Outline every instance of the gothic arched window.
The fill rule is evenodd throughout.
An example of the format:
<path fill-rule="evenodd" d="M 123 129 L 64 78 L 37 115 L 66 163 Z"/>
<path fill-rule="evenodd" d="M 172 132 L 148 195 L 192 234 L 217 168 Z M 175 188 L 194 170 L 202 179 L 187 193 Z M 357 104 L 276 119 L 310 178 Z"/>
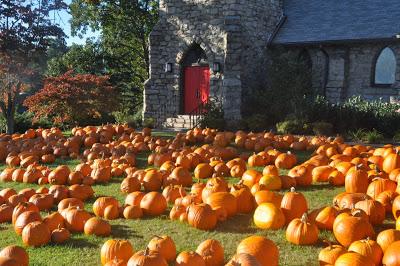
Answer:
<path fill-rule="evenodd" d="M 392 49 L 388 47 L 387 47 L 382 50 L 376 60 L 375 64 L 374 83 L 377 85 L 391 85 L 395 82 L 396 66 L 397 64 L 395 55 Z"/>

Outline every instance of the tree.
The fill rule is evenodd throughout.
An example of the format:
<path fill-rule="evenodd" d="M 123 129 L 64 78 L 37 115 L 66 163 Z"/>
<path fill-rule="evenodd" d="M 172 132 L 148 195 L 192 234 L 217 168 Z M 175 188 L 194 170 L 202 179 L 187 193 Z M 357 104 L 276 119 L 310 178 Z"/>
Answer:
<path fill-rule="evenodd" d="M 46 74 L 50 76 L 56 76 L 60 75 L 64 73 L 70 69 L 74 69 L 75 73 L 86 74 L 93 74 L 100 75 L 105 74 L 105 66 L 104 62 L 103 53 L 99 43 L 88 40 L 85 45 L 80 45 L 74 44 L 69 48 L 67 52 L 60 56 L 52 58 L 48 63 L 48 66 Z"/>
<path fill-rule="evenodd" d="M 32 72 L 39 69 L 43 66 L 43 58 L 46 58 L 46 52 L 53 39 L 64 40 L 65 35 L 60 27 L 52 16 L 58 11 L 67 7 L 63 0 L 5 0 L 0 2 L 0 50 L 2 63 L 2 67 L 0 81 L 0 91 L 5 98 L 2 99 L 3 107 L 1 113 L 7 120 L 7 133 L 13 133 L 14 129 L 14 116 L 16 107 L 20 98 L 20 93 L 23 88 L 33 88 L 41 82 L 40 71 L 33 75 Z M 14 67 L 7 66 L 4 64 L 15 65 Z"/>
<path fill-rule="evenodd" d="M 26 99 L 23 104 L 34 114 L 34 121 L 44 117 L 50 119 L 56 124 L 60 125 L 65 124 L 75 125 L 76 124 L 86 124 L 94 119 L 100 119 L 115 109 L 117 99 L 116 92 L 109 82 L 109 76 L 100 76 L 89 74 L 74 74 L 72 70 L 57 77 L 48 77 L 45 81 L 45 85 L 40 91 Z"/>
<path fill-rule="evenodd" d="M 78 35 L 85 32 L 90 29 L 100 32 L 100 45 L 107 74 L 110 75 L 110 79 L 113 84 L 119 88 L 123 95 L 123 106 L 129 106 L 132 111 L 141 104 L 143 84 L 148 77 L 149 63 L 149 50 L 148 37 L 151 31 L 158 19 L 158 1 L 154 0 L 122 0 L 118 1 L 112 0 L 72 0 L 70 7 L 71 9 L 72 19 L 71 23 L 72 33 Z"/>
<path fill-rule="evenodd" d="M 29 87 L 28 83 L 34 72 L 28 67 L 23 63 L 23 60 L 16 60 L 16 56 L 12 57 L 4 53 L 0 53 L 0 114 L 5 118 L 6 122 L 7 133 L 11 135 L 14 131 L 15 123 L 14 118 L 17 106 L 21 100 L 21 96 Z"/>

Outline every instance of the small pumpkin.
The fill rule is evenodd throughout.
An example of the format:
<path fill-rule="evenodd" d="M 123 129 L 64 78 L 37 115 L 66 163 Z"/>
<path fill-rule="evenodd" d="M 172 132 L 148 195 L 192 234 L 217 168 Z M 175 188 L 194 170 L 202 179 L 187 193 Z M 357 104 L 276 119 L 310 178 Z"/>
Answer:
<path fill-rule="evenodd" d="M 326 265 L 334 265 L 338 257 L 346 253 L 347 251 L 343 246 L 339 245 L 333 245 L 329 242 L 328 241 L 329 246 L 321 250 L 318 257 L 319 263 L 321 266 Z"/>
<path fill-rule="evenodd" d="M 137 219 L 142 217 L 143 216 L 143 212 L 139 205 L 136 205 L 134 206 L 129 205 L 124 208 L 123 215 L 125 219 Z"/>
<path fill-rule="evenodd" d="M 292 186 L 291 190 L 284 195 L 281 202 L 281 207 L 282 211 L 284 214 L 286 219 L 286 223 L 288 223 L 293 219 L 302 217 L 302 215 L 308 211 L 308 204 L 306 199 L 302 193 L 298 192 L 297 193 L 293 187 Z"/>
<path fill-rule="evenodd" d="M 220 242 L 216 240 L 212 239 L 208 239 L 199 244 L 199 245 L 196 250 L 196 254 L 197 252 L 203 258 L 206 265 L 209 266 L 213 266 L 222 265 L 224 261 L 224 250 Z"/>
<path fill-rule="evenodd" d="M 400 251 L 399 253 L 400 247 L 400 241 L 396 241 L 394 242 L 388 246 L 385 252 L 382 260 L 382 264 L 386 266 L 398 266 L 400 263 Z"/>
<path fill-rule="evenodd" d="M 156 236 L 151 239 L 147 247 L 150 251 L 153 251 L 158 253 L 168 262 L 174 261 L 176 257 L 176 247 L 174 242 L 171 238 L 171 237 L 165 235 L 163 236 Z"/>
<path fill-rule="evenodd" d="M 107 221 L 102 219 L 98 217 L 93 217 L 89 219 L 85 222 L 84 229 L 84 233 L 87 235 L 94 235 L 104 237 L 109 236 L 111 233 L 111 226 Z"/>
<path fill-rule="evenodd" d="M 135 253 L 129 260 L 127 264 L 127 266 L 168 266 L 167 262 L 161 255 L 161 254 L 151 251 L 147 248 L 146 249 L 146 250 Z"/>
<path fill-rule="evenodd" d="M 395 229 L 386 229 L 388 230 L 381 231 L 378 235 L 376 241 L 380 246 L 382 249 L 384 253 L 386 250 L 393 242 L 400 241 L 400 231 Z"/>
<path fill-rule="evenodd" d="M 285 217 L 281 209 L 272 203 L 261 203 L 256 209 L 253 217 L 255 225 L 260 228 L 265 229 L 277 229 L 282 228 L 285 224 Z"/>
<path fill-rule="evenodd" d="M 177 256 L 175 266 L 206 266 L 206 265 L 203 258 L 198 253 L 191 251 L 183 251 Z"/>
<path fill-rule="evenodd" d="M 67 229 L 60 227 L 59 228 L 52 231 L 51 234 L 51 242 L 58 244 L 64 243 L 65 242 L 69 239 L 70 239 L 71 234 L 70 233 Z"/>
<path fill-rule="evenodd" d="M 278 248 L 274 242 L 265 237 L 261 236 L 251 236 L 242 240 L 237 247 L 236 253 L 239 254 L 245 253 L 254 256 L 261 265 L 277 266 L 279 263 L 279 252 Z"/>
<path fill-rule="evenodd" d="M 153 191 L 146 194 L 142 199 L 140 203 L 140 207 L 142 208 L 144 215 L 157 216 L 162 214 L 166 211 L 167 207 L 167 202 L 165 198 L 161 193 Z"/>

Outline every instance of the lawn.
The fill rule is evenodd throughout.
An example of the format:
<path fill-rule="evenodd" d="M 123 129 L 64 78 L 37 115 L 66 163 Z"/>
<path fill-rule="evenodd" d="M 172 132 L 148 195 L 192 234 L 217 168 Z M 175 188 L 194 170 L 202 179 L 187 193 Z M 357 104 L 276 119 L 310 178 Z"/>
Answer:
<path fill-rule="evenodd" d="M 323 244 L 322 240 L 327 239 L 334 240 L 332 233 L 327 231 L 321 231 L 319 244 L 312 246 L 296 246 L 287 242 L 285 238 L 285 230 L 259 230 L 252 221 L 252 215 L 237 215 L 225 222 L 219 223 L 216 229 L 208 232 L 195 229 L 186 224 L 169 220 L 167 212 L 164 216 L 153 218 L 143 218 L 139 220 L 130 220 L 120 219 L 112 221 L 112 234 L 109 238 L 129 239 L 136 250 L 144 249 L 150 239 L 155 235 L 170 235 L 176 244 L 178 252 L 185 250 L 195 250 L 198 244 L 209 238 L 217 239 L 223 244 L 225 251 L 225 259 L 227 260 L 235 253 L 238 243 L 246 237 L 254 234 L 266 236 L 277 244 L 280 250 L 280 265 L 318 265 L 318 254 Z M 90 237 L 80 234 L 74 234 L 70 240 L 64 245 L 49 245 L 39 248 L 27 248 L 32 265 L 100 265 L 100 249 L 102 245 L 108 238 Z M 328 185 L 322 184 L 296 190 L 302 192 L 306 197 L 311 209 L 331 204 L 333 196 L 345 190 L 342 188 L 334 188 Z M 125 196 L 118 190 L 123 177 L 119 177 L 106 184 L 93 186 L 96 197 L 106 195 L 115 197 L 123 204 Z M 0 224 L 0 247 L 14 244 L 23 245 L 21 237 L 17 236 L 10 224 Z M 0 183 L 0 190 L 4 188 L 9 187 L 19 190 L 26 187 L 38 188 L 38 185 L 14 183 Z M 147 157 L 148 153 L 138 154 L 138 167 L 146 168 Z M 59 159 L 53 166 L 61 164 L 67 164 L 72 168 L 80 162 L 76 160 L 63 161 Z M 310 156 L 309 152 L 298 153 L 299 160 L 303 161 Z M 85 203 L 85 209 L 91 211 L 95 198 Z M 229 178 L 229 183 L 236 183 L 239 179 Z M 157 135 L 171 137 L 171 133 L 165 135 L 158 133 Z M 0 170 L 4 169 L 5 165 L 0 165 Z"/>

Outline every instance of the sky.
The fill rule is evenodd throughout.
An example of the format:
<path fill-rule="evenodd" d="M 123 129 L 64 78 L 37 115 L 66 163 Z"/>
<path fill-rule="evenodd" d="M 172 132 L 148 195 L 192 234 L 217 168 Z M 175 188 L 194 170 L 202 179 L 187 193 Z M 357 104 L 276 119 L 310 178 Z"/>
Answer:
<path fill-rule="evenodd" d="M 85 43 L 87 38 L 92 37 L 97 37 L 98 33 L 91 32 L 89 29 L 87 33 L 84 37 L 85 38 L 81 38 L 78 36 L 71 36 L 71 29 L 69 20 L 71 19 L 71 15 L 66 11 L 65 10 L 59 13 L 60 17 L 60 25 L 63 29 L 65 33 L 67 36 L 66 41 L 68 46 L 72 45 L 73 43 L 78 44 L 83 44 Z M 71 0 L 65 0 L 66 3 L 69 4 L 71 3 Z"/>

